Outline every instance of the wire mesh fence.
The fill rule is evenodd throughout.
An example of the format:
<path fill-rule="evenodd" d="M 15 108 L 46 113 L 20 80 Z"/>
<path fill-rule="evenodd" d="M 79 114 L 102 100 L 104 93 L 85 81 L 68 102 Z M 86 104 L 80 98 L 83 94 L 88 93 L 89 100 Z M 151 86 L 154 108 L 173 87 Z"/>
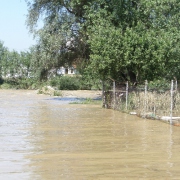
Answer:
<path fill-rule="evenodd" d="M 113 81 L 108 81 L 108 86 L 111 87 L 109 91 L 104 91 L 104 96 L 103 102 L 104 107 L 131 113 L 132 114 L 137 114 L 137 115 L 145 118 L 156 119 L 160 119 L 168 121 L 171 123 L 175 120 L 179 120 L 180 118 L 180 94 L 178 90 L 177 83 L 177 81 L 173 81 L 169 82 L 169 87 L 162 89 L 149 88 L 147 80 L 143 85 L 139 86 L 129 85 L 129 82 L 121 83 Z"/>

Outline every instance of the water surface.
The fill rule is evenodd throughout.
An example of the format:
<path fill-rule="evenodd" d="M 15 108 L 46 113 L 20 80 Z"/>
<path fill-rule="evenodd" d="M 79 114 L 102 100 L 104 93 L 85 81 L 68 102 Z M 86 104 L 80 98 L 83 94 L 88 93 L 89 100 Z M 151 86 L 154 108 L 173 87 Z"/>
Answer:
<path fill-rule="evenodd" d="M 180 129 L 158 121 L 141 119 L 137 117 L 111 110 L 103 109 L 97 105 L 86 105 L 68 104 L 75 99 L 69 98 L 61 98 L 42 95 L 37 95 L 35 91 L 7 90 L 0 90 L 0 179 L 5 180 L 17 180 L 21 179 L 26 180 L 60 180 L 92 180 L 137 179 L 179 179 L 180 175 Z"/>

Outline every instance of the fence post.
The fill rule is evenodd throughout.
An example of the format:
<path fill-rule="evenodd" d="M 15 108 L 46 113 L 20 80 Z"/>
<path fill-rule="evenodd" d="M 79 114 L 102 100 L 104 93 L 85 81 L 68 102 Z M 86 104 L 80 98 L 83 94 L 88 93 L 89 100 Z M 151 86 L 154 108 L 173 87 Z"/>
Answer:
<path fill-rule="evenodd" d="M 115 109 L 116 98 L 115 95 L 116 91 L 115 93 L 116 89 L 115 81 L 113 81 L 113 109 Z"/>
<path fill-rule="evenodd" d="M 128 108 L 128 88 L 129 90 L 128 84 L 128 80 L 126 83 L 126 111 Z"/>
<path fill-rule="evenodd" d="M 170 124 L 172 124 L 173 108 L 173 88 L 174 90 L 173 85 L 174 83 L 172 79 L 171 81 L 171 98 L 170 111 Z"/>
<path fill-rule="evenodd" d="M 144 111 L 144 115 L 145 115 L 147 108 L 147 92 L 148 82 L 149 81 L 145 80 L 145 98 Z"/>

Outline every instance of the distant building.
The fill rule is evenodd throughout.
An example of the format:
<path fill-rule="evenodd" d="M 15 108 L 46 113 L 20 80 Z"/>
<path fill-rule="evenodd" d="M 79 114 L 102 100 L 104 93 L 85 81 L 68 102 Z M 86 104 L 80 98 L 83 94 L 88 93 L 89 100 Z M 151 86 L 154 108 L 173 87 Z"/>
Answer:
<path fill-rule="evenodd" d="M 71 66 L 73 67 L 61 67 L 57 70 L 57 74 L 60 75 L 73 75 L 77 74 L 77 71 L 75 66 Z"/>

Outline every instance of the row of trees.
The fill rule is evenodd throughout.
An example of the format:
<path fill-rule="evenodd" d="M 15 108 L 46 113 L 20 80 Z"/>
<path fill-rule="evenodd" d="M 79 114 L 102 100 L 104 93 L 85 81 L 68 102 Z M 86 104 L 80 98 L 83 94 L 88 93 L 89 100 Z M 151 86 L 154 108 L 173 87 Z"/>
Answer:
<path fill-rule="evenodd" d="M 92 78 L 94 77 L 102 80 L 108 78 L 119 80 L 142 81 L 146 79 L 152 80 L 160 78 L 165 78 L 169 79 L 175 76 L 180 79 L 180 67 L 179 63 L 180 43 L 179 44 L 180 37 L 179 33 L 180 23 L 180 4 L 179 0 L 88 0 L 70 0 L 72 1 L 63 0 L 59 1 L 55 0 L 34 0 L 28 2 L 29 8 L 27 23 L 32 33 L 38 37 L 38 44 L 34 47 L 33 56 L 34 62 L 38 69 L 39 73 L 46 72 L 53 67 L 57 67 L 63 64 L 67 64 L 76 63 L 83 73 Z M 39 30 L 36 27 L 39 18 L 43 19 L 44 27 Z"/>
<path fill-rule="evenodd" d="M 1 40 L 0 42 L 0 77 L 5 79 L 6 78 L 25 78 L 29 76 L 30 70 L 31 56 L 30 52 L 20 52 L 20 53 L 16 51 L 9 51 L 7 47 L 6 48 Z"/>
<path fill-rule="evenodd" d="M 24 53 L 8 52 L 0 43 L 1 53 L 8 54 L 0 57 L 2 58 L 7 57 L 5 62 L 1 60 L 1 68 L 4 68 L 1 72 L 6 73 L 6 72 L 4 67 L 8 66 L 11 72 L 17 64 L 23 64 L 33 72 L 40 80 L 47 79 L 48 71 L 53 68 L 58 68 L 63 65 L 69 65 L 76 64 L 81 74 L 88 79 L 97 79 L 104 80 L 108 78 L 114 79 L 120 81 L 124 81 L 128 80 L 132 82 L 140 82 L 146 79 L 151 80 L 155 80 L 163 78 L 170 79 L 175 77 L 180 79 L 180 66 L 179 62 L 180 48 L 180 35 L 179 31 L 180 25 L 180 1 L 178 0 L 88 0 L 30 0 L 26 0 L 29 8 L 27 20 L 27 25 L 37 40 L 37 44 L 30 48 L 29 52 Z M 39 20 L 43 20 L 44 25 L 39 30 L 38 25 Z M 13 64 L 9 63 L 13 56 Z"/>

